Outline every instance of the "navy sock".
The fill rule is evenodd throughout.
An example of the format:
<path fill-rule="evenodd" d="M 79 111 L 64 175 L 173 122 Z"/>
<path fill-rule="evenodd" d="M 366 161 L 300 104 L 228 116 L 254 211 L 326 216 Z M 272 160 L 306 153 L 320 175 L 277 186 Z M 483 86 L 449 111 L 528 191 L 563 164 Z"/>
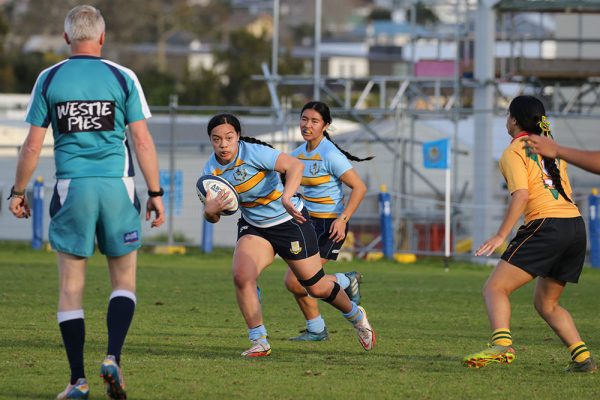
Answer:
<path fill-rule="evenodd" d="M 84 354 L 83 354 L 85 338 L 85 326 L 83 317 L 60 322 L 59 325 L 69 364 L 71 372 L 70 383 L 74 385 L 79 378 L 85 378 L 84 367 Z"/>
<path fill-rule="evenodd" d="M 135 311 L 135 295 L 129 291 L 133 296 L 133 300 L 130 296 L 125 297 L 119 295 L 111 298 L 109 302 L 107 317 L 108 339 L 108 345 L 107 354 L 115 356 L 117 364 L 120 364 L 120 358 L 123 345 Z M 118 291 L 122 292 L 126 291 Z"/>

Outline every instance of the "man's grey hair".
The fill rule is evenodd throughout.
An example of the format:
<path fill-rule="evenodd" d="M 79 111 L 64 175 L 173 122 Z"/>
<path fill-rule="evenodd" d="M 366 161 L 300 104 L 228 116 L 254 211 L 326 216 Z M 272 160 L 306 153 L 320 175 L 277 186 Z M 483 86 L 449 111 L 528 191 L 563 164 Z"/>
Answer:
<path fill-rule="evenodd" d="M 98 40 L 103 32 L 105 31 L 105 22 L 99 10 L 92 6 L 88 5 L 80 5 L 70 10 L 65 19 L 64 26 L 64 30 L 70 41 Z"/>

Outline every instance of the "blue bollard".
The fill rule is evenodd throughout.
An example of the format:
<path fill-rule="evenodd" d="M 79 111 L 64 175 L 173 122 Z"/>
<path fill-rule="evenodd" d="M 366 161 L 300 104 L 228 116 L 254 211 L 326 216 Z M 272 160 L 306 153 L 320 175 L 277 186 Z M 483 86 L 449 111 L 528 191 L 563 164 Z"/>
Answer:
<path fill-rule="evenodd" d="M 33 227 L 32 248 L 38 250 L 42 249 L 43 245 L 43 223 L 44 193 L 44 188 L 43 179 L 40 175 L 35 182 L 33 188 L 32 218 Z"/>
<path fill-rule="evenodd" d="M 213 249 L 213 224 L 204 219 L 203 221 L 202 238 L 202 249 L 204 253 L 211 253 Z"/>
<path fill-rule="evenodd" d="M 385 185 L 381 185 L 380 192 L 378 196 L 379 202 L 380 219 L 382 243 L 382 250 L 386 259 L 393 259 L 394 253 L 394 243 L 393 228 L 391 208 L 391 195 L 388 193 Z"/>
<path fill-rule="evenodd" d="M 598 190 L 594 188 L 588 199 L 589 205 L 589 221 L 588 225 L 589 229 L 590 256 L 591 260 L 591 266 L 595 268 L 600 268 L 600 219 L 598 213 L 599 211 L 598 206 L 600 202 L 600 197 L 598 194 Z"/>

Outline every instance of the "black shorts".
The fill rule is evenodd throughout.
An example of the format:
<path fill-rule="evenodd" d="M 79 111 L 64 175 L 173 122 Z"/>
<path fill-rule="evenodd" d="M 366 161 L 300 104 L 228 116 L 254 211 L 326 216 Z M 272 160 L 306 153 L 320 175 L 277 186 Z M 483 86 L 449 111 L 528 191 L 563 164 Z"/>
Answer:
<path fill-rule="evenodd" d="M 256 227 L 248 223 L 243 217 L 238 220 L 238 241 L 242 236 L 249 235 L 253 235 L 261 237 L 267 240 L 272 246 L 276 254 L 279 254 L 283 259 L 296 260 L 305 259 L 318 253 L 318 248 L 316 235 L 306 208 L 302 208 L 302 214 L 308 220 L 301 224 L 292 219 L 277 225 L 265 228 Z"/>
<path fill-rule="evenodd" d="M 544 218 L 531 221 L 526 225 L 521 226 L 503 254 L 501 258 L 507 262 L 520 268 L 536 276 L 547 277 L 563 282 L 577 283 L 581 273 L 586 253 L 586 229 L 582 216 L 573 218 Z"/>
<path fill-rule="evenodd" d="M 336 220 L 333 218 L 311 218 L 317 237 L 320 255 L 322 259 L 337 260 L 339 252 L 345 240 L 345 238 L 337 243 L 328 237 L 330 236 L 329 230 L 333 221 Z M 347 236 L 348 229 L 348 225 L 347 223 L 345 232 Z"/>

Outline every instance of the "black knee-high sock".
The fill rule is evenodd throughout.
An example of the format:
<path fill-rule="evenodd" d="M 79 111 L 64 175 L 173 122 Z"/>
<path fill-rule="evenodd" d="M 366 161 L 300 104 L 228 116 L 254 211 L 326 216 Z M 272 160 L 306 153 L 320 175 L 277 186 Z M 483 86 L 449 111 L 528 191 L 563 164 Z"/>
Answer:
<path fill-rule="evenodd" d="M 120 358 L 123 345 L 135 311 L 135 301 L 128 297 L 119 296 L 111 299 L 109 303 L 107 315 L 108 341 L 107 355 L 114 355 L 118 364 L 120 365 Z"/>
<path fill-rule="evenodd" d="M 85 326 L 83 318 L 78 318 L 61 322 L 59 325 L 71 371 L 70 383 L 74 385 L 79 378 L 85 378 L 84 367 L 84 358 Z"/>

